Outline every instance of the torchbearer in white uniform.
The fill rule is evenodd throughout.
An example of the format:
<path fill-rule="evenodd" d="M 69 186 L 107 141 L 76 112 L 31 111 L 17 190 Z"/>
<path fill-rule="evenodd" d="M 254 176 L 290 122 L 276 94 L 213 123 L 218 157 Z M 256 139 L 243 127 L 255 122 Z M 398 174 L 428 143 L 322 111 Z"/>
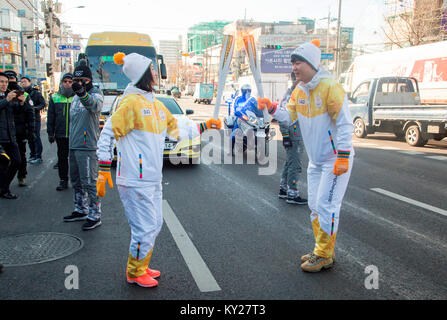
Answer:
<path fill-rule="evenodd" d="M 348 108 L 347 96 L 342 87 L 332 76 L 329 72 L 320 67 L 321 52 L 318 39 L 310 43 L 306 43 L 297 48 L 291 55 L 292 69 L 296 77 L 300 82 L 294 90 L 288 103 L 285 108 L 277 108 L 267 99 L 258 98 L 258 106 L 263 110 L 266 106 L 269 113 L 280 122 L 284 121 L 289 125 L 298 120 L 304 143 L 309 159 L 307 174 L 308 190 L 308 203 L 311 213 L 312 226 L 315 238 L 315 246 L 312 252 L 301 257 L 301 268 L 308 272 L 317 272 L 324 268 L 330 268 L 334 261 L 334 247 L 338 229 L 340 208 L 349 180 L 352 168 L 354 156 L 354 150 L 352 144 L 352 135 L 353 129 L 352 118 Z"/>
<path fill-rule="evenodd" d="M 144 287 L 153 287 L 158 285 L 158 281 L 153 278 L 160 276 L 160 271 L 148 268 L 156 238 L 163 224 L 162 209 L 162 173 L 164 145 L 166 135 L 175 140 L 192 139 L 208 129 L 221 129 L 221 123 L 220 119 L 210 119 L 206 122 L 196 123 L 192 122 L 180 124 L 163 104 L 155 98 L 153 88 L 156 83 L 157 77 L 151 59 L 135 53 L 128 54 L 118 53 L 113 56 L 116 64 L 123 64 L 123 72 L 131 81 L 123 93 L 123 97 L 117 109 L 106 123 L 101 133 L 98 144 L 99 174 L 97 182 L 98 197 L 104 197 L 106 183 L 113 188 L 110 170 L 115 140 L 118 154 L 116 176 L 116 182 L 125 213 L 131 229 L 131 241 L 129 250 L 126 274 L 128 283 L 135 283 Z"/>

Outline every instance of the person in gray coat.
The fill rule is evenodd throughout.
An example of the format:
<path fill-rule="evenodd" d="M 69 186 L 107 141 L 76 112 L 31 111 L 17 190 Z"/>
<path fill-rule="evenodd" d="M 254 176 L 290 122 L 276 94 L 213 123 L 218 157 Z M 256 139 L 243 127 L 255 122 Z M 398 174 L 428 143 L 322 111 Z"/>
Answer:
<path fill-rule="evenodd" d="M 64 217 L 64 222 L 69 222 L 83 220 L 87 220 L 82 227 L 83 230 L 91 230 L 101 225 L 101 206 L 100 199 L 97 195 L 97 190 L 96 185 L 98 173 L 98 161 L 96 153 L 99 134 L 99 118 L 103 103 L 103 95 L 101 90 L 93 86 L 92 81 L 92 74 L 85 60 L 81 60 L 73 73 L 73 81 L 72 88 L 75 94 L 72 100 L 70 108 L 69 157 L 70 177 L 71 183 L 74 190 L 74 204 L 75 208 L 71 215 Z"/>
<path fill-rule="evenodd" d="M 283 145 L 286 151 L 286 161 L 283 168 L 280 184 L 279 198 L 286 199 L 286 203 L 297 204 L 307 204 L 307 199 L 301 198 L 298 191 L 297 184 L 302 170 L 302 166 L 300 158 L 300 154 L 303 149 L 303 143 L 299 126 L 297 121 L 288 126 L 280 122 L 279 124 L 283 139 Z M 281 107 L 285 107 L 289 101 L 292 93 L 298 83 L 293 72 L 291 73 L 292 85 L 287 91 L 280 104 Z"/>

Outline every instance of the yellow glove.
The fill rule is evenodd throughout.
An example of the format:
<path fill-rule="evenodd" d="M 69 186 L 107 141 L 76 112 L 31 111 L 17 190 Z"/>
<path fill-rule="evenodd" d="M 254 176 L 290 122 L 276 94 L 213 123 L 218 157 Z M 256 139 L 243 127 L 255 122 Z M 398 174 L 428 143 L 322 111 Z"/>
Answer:
<path fill-rule="evenodd" d="M 349 168 L 349 161 L 350 151 L 346 151 L 338 150 L 337 157 L 336 161 L 334 165 L 333 173 L 338 176 L 343 174 L 347 172 Z"/>
<path fill-rule="evenodd" d="M 199 124 L 198 123 L 199 130 L 201 134 L 205 131 L 211 129 L 221 130 L 222 123 L 220 119 L 214 119 L 212 118 L 208 120 Z"/>
<path fill-rule="evenodd" d="M 113 183 L 111 175 L 111 162 L 101 161 L 99 161 L 99 169 L 97 183 L 97 196 L 101 198 L 105 196 L 105 189 L 106 181 L 111 189 L 112 187 L 113 189 Z"/>

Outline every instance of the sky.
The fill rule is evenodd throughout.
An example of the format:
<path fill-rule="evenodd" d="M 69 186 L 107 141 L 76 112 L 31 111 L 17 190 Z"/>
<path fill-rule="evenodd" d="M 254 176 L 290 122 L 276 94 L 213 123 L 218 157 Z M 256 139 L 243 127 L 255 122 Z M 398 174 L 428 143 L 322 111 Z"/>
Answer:
<path fill-rule="evenodd" d="M 59 0 L 63 5 L 60 17 L 62 21 L 72 26 L 73 32 L 81 34 L 84 39 L 94 32 L 111 31 L 131 31 L 149 34 L 156 45 L 161 40 L 176 40 L 180 34 L 185 37 L 188 28 L 198 23 L 219 20 L 233 21 L 239 19 L 251 19 L 264 22 L 283 21 L 294 21 L 299 17 L 306 17 L 318 20 L 328 16 L 329 10 L 335 19 L 338 15 L 338 0 L 212 0 L 161 0 L 157 1 L 149 0 L 78 0 L 74 2 L 70 0 Z M 342 0 L 341 21 L 342 26 L 355 28 L 354 45 L 361 45 L 379 43 L 383 41 L 383 0 Z M 327 26 L 327 20 L 318 21 L 322 28 Z M 86 6 L 81 9 L 75 6 Z"/>

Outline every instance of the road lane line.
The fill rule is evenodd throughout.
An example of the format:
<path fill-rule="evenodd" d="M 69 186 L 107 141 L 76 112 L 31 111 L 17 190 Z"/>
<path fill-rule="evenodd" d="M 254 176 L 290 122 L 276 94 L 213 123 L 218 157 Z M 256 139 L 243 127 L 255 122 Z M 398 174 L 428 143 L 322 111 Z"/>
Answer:
<path fill-rule="evenodd" d="M 381 146 L 376 148 L 379 148 L 377 149 L 388 150 L 399 150 L 399 148 L 386 146 Z"/>
<path fill-rule="evenodd" d="M 447 216 L 447 211 L 427 204 L 408 198 L 394 193 L 380 188 L 372 188 L 370 189 L 379 193 L 383 194 L 401 201 L 403 201 L 416 206 L 435 212 L 445 216 Z"/>
<path fill-rule="evenodd" d="M 413 151 L 403 150 L 398 152 L 411 155 L 421 155 L 425 154 L 423 152 Z"/>
<path fill-rule="evenodd" d="M 447 161 L 447 157 L 445 156 L 426 156 L 426 158 L 428 158 L 436 160 Z"/>
<path fill-rule="evenodd" d="M 195 247 L 167 201 L 168 200 L 163 200 L 162 204 L 162 208 L 164 219 L 181 253 L 200 291 L 205 292 L 220 291 L 221 289 L 217 283 L 211 272 Z"/>
<path fill-rule="evenodd" d="M 357 142 L 355 141 L 353 142 L 354 146 L 377 146 L 377 144 L 371 143 L 361 142 Z"/>
<path fill-rule="evenodd" d="M 49 161 L 45 161 L 44 168 L 36 177 L 31 184 L 30 184 L 25 188 L 29 190 L 33 188 L 36 183 L 47 173 L 47 171 L 56 159 L 54 158 L 50 158 Z M 28 164 L 27 166 L 29 167 L 30 165 L 32 166 L 33 164 Z M 37 163 L 35 166 L 39 166 Z"/>

